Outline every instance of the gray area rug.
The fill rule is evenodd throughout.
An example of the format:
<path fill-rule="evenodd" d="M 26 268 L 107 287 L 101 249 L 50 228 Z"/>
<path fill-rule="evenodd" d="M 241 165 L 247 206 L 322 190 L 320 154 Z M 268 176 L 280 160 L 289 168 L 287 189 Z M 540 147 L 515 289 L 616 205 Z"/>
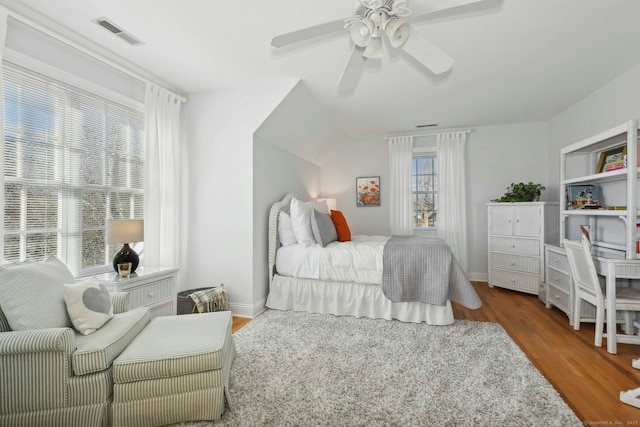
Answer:
<path fill-rule="evenodd" d="M 230 389 L 233 405 L 218 422 L 199 422 L 178 424 L 184 426 L 469 426 L 578 426 L 582 423 L 499 324 L 458 320 L 451 326 L 432 326 L 381 320 L 268 310 L 234 334 L 238 354 L 232 369 Z"/>

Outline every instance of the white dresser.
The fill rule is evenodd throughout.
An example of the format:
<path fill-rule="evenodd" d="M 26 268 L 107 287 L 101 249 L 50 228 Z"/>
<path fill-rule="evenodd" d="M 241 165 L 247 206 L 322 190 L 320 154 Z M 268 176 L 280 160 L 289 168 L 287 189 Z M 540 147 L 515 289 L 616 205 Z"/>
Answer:
<path fill-rule="evenodd" d="M 96 276 L 107 288 L 110 291 L 123 291 L 131 293 L 130 308 L 135 308 L 141 306 L 146 306 L 150 308 L 152 316 L 157 316 L 176 315 L 177 286 L 176 279 L 177 268 L 147 267 L 140 267 L 128 278 L 122 278 L 116 273 L 106 273 Z"/>
<path fill-rule="evenodd" d="M 550 241 L 557 240 L 559 211 L 557 203 L 543 202 L 524 202 L 520 203 L 488 203 L 488 236 L 489 286 L 496 286 L 537 295 L 542 289 L 540 284 L 544 282 L 544 243 Z"/>

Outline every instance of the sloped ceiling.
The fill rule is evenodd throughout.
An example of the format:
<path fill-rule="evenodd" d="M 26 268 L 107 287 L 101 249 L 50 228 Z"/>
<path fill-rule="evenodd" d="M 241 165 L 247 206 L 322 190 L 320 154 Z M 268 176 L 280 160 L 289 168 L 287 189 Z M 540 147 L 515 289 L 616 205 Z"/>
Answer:
<path fill-rule="evenodd" d="M 255 132 L 259 136 L 287 151 L 294 153 L 309 162 L 320 166 L 324 164 L 335 146 L 343 142 L 345 137 L 325 109 L 313 96 L 303 82 L 298 82 L 286 97 Z"/>
<path fill-rule="evenodd" d="M 68 36 L 83 44 L 108 53 L 121 62 L 143 70 L 181 92 L 192 93 L 281 78 L 299 78 L 347 136 L 416 131 L 416 125 L 438 123 L 440 128 L 546 121 L 640 61 L 640 0 L 489 0 L 423 18 L 412 26 L 455 59 L 453 69 L 444 75 L 435 76 L 401 53 L 386 51 L 381 61 L 369 60 L 356 90 L 347 94 L 338 93 L 337 84 L 352 46 L 347 34 L 333 36 L 276 51 L 269 44 L 273 36 L 304 27 L 351 16 L 353 0 L 238 0 L 230 2 L 203 0 L 55 0 L 0 0 L 8 8 L 46 26 L 65 28 Z M 105 16 L 147 44 L 133 48 L 90 21 Z M 431 0 L 408 0 L 410 4 Z"/>

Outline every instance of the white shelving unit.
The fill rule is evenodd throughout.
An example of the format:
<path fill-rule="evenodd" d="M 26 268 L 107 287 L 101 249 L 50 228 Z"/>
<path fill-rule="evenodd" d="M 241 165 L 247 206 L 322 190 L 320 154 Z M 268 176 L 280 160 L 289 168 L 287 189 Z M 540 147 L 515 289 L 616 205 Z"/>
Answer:
<path fill-rule="evenodd" d="M 589 221 L 591 238 L 593 245 L 601 249 L 622 252 L 626 259 L 636 259 L 636 243 L 635 238 L 638 215 L 637 187 L 638 175 L 637 153 L 638 125 L 638 120 L 632 120 L 571 145 L 561 149 L 560 170 L 561 174 L 560 189 L 560 246 L 567 235 L 567 222 L 570 217 L 580 216 Z M 567 186 L 574 184 L 595 184 L 600 185 L 616 181 L 623 182 L 626 190 L 626 210 L 604 210 L 582 209 L 568 210 L 566 201 Z M 627 168 L 609 172 L 599 173 L 594 173 L 600 152 L 626 144 L 627 160 Z M 598 231 L 598 218 L 616 217 L 623 221 L 625 231 L 624 244 L 616 243 L 609 243 L 599 240 Z M 588 156 L 588 170 L 569 175 L 567 164 L 575 156 Z"/>

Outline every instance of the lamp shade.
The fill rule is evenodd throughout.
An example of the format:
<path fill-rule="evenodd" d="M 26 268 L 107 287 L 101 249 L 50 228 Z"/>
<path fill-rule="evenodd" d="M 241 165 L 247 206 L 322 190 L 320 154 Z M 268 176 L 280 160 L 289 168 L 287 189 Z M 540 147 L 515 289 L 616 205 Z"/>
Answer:
<path fill-rule="evenodd" d="M 351 37 L 353 41 L 357 46 L 364 47 L 368 45 L 370 41 L 375 27 L 373 22 L 368 19 L 354 22 L 351 26 Z"/>
<path fill-rule="evenodd" d="M 337 210 L 337 202 L 335 198 L 319 198 L 315 200 L 318 201 L 326 201 L 329 209 L 330 211 L 333 210 Z"/>
<path fill-rule="evenodd" d="M 107 243 L 129 243 L 140 242 L 144 240 L 144 220 L 136 220 L 128 219 L 126 220 L 107 220 Z"/>
<path fill-rule="evenodd" d="M 406 41 L 409 36 L 410 28 L 409 24 L 407 22 L 400 20 L 390 20 L 386 22 L 385 31 L 389 39 L 391 46 L 395 48 L 401 47 Z"/>

